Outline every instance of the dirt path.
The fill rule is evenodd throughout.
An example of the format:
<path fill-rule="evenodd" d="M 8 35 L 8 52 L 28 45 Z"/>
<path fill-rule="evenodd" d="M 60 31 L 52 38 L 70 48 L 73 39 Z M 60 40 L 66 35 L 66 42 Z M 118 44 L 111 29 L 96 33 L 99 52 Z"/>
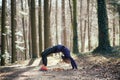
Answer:
<path fill-rule="evenodd" d="M 107 58 L 103 57 L 100 57 L 88 56 L 86 57 L 82 57 L 76 58 L 76 61 L 78 65 L 78 70 L 71 70 L 71 66 L 72 65 L 61 62 L 59 58 L 50 57 L 48 58 L 49 64 L 48 66 L 49 70 L 47 71 L 39 71 L 40 67 L 41 66 L 37 66 L 40 64 L 40 59 L 32 60 L 24 63 L 18 64 L 20 65 L 16 65 L 5 67 L 1 67 L 0 70 L 0 80 L 120 80 L 120 60 L 113 60 L 114 62 L 111 63 L 110 60 L 112 60 Z M 26 63 L 30 65 L 28 65 L 26 67 Z M 54 60 L 54 64 L 53 62 Z"/>

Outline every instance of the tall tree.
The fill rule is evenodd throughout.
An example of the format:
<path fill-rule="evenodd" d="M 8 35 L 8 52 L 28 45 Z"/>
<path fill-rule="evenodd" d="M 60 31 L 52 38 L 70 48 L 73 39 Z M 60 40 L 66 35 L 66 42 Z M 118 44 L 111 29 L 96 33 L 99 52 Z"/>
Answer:
<path fill-rule="evenodd" d="M 11 0 L 11 25 L 12 39 L 12 63 L 14 63 L 17 59 L 16 45 L 15 40 L 16 42 L 16 36 L 15 35 L 17 22 L 16 19 L 16 0 Z"/>
<path fill-rule="evenodd" d="M 83 42 L 82 49 L 81 51 L 84 52 L 85 50 L 85 45 L 86 33 L 87 27 L 86 29 L 87 25 L 87 21 L 85 19 L 84 22 L 84 30 L 82 44 Z"/>
<path fill-rule="evenodd" d="M 28 33 L 28 35 L 29 39 L 28 37 L 29 41 L 28 40 L 29 44 L 29 55 L 31 59 L 32 57 L 32 46 L 31 33 L 31 0 L 27 0 L 28 2 L 29 14 L 29 23 L 28 21 L 29 25 L 29 26 L 28 30 L 29 28 Z"/>
<path fill-rule="evenodd" d="M 82 16 L 82 11 L 83 5 L 82 7 L 83 1 L 84 0 L 80 0 L 80 32 L 81 44 L 81 53 L 83 49 L 82 45 L 83 47 L 83 30 L 82 21 L 83 23 Z"/>
<path fill-rule="evenodd" d="M 2 34 L 1 41 L 1 66 L 4 66 L 5 64 L 5 59 L 6 45 L 6 39 L 5 41 L 6 37 L 6 6 L 7 0 L 2 0 L 2 11 L 1 20 L 2 18 L 1 23 L 1 36 Z"/>
<path fill-rule="evenodd" d="M 120 2 L 119 4 L 120 0 L 118 2 L 117 10 L 118 9 L 119 21 L 119 47 L 120 45 Z"/>
<path fill-rule="evenodd" d="M 115 46 L 115 42 L 116 38 L 115 39 L 116 35 L 115 32 L 116 34 L 115 30 L 116 32 L 115 27 L 116 25 L 115 24 L 116 20 L 115 22 L 115 17 L 116 7 L 114 3 L 113 7 L 114 5 L 113 10 L 113 17 L 114 15 L 113 20 L 113 46 Z"/>
<path fill-rule="evenodd" d="M 106 3 L 105 0 L 97 0 L 97 4 L 98 8 L 97 7 L 98 17 L 98 33 L 99 31 L 98 36 L 98 47 L 92 52 L 96 53 L 98 53 L 96 52 L 103 54 L 101 53 L 105 53 L 112 52 L 112 50 L 109 39 L 108 28 L 108 19 L 106 7 Z"/>
<path fill-rule="evenodd" d="M 89 22 L 90 24 L 90 22 L 89 18 L 90 20 L 89 16 L 90 12 L 89 14 L 90 4 L 90 0 L 87 0 L 87 8 L 88 20 L 88 49 L 90 52 L 91 46 L 91 28 Z"/>
<path fill-rule="evenodd" d="M 77 0 L 73 0 L 73 53 L 79 53 L 78 46 L 78 39 L 77 26 L 77 8 L 76 10 L 77 4 Z"/>
<path fill-rule="evenodd" d="M 37 40 L 37 33 L 36 20 L 36 14 L 35 10 L 36 12 L 35 8 L 36 10 L 35 5 L 36 0 L 31 0 L 31 31 L 32 45 L 32 58 L 37 58 L 38 57 L 38 53 Z"/>
<path fill-rule="evenodd" d="M 69 5 L 70 13 L 70 17 L 71 21 L 70 19 L 71 25 L 72 28 L 73 26 L 73 14 L 72 9 L 73 11 L 72 6 L 72 0 L 69 0 Z M 70 42 L 70 48 L 72 51 L 73 47 L 72 48 L 73 45 L 73 41 L 71 41 Z M 71 28 L 72 33 L 70 37 L 72 38 L 69 39 L 71 40 L 73 38 L 71 37 L 73 35 L 73 32 Z"/>
<path fill-rule="evenodd" d="M 62 17 L 62 24 L 61 22 L 62 26 L 62 36 L 61 34 L 62 40 L 62 45 L 63 43 L 66 47 L 67 45 L 66 39 L 67 41 L 66 36 L 67 38 L 66 34 L 66 30 L 65 19 L 65 0 L 60 1 L 62 2 L 61 8 L 62 6 L 61 10 L 62 8 L 62 15 L 61 13 Z"/>
<path fill-rule="evenodd" d="M 24 41 L 25 47 L 25 51 L 24 55 L 25 53 L 24 57 L 25 55 L 25 61 L 27 58 L 27 40 L 26 42 L 27 38 L 25 28 L 25 18 L 23 13 L 22 15 L 22 21 L 23 31 Z M 24 13 L 24 5 L 23 7 L 24 2 L 25 1 L 21 0 L 21 9 Z M 26 27 L 27 27 L 27 26 L 26 25 Z"/>
<path fill-rule="evenodd" d="M 56 30 L 56 44 L 58 44 L 58 25 L 57 27 L 58 23 L 58 20 L 57 15 L 58 17 L 57 13 L 58 15 L 58 0 L 56 0 L 56 11 L 55 18 Z"/>
<path fill-rule="evenodd" d="M 50 47 L 51 40 L 50 29 L 50 8 L 49 10 L 50 6 L 49 8 L 49 1 L 51 0 L 44 0 L 44 47 L 46 48 Z"/>
<path fill-rule="evenodd" d="M 43 40 L 42 33 L 42 9 L 41 0 L 39 0 L 39 13 L 38 11 L 39 18 L 38 16 L 39 24 L 38 22 L 39 28 L 39 52 L 41 53 L 43 48 L 43 44 L 41 43 L 43 43 L 42 38 Z"/>
<path fill-rule="evenodd" d="M 120 5 L 119 4 L 118 9 L 119 13 L 118 11 L 119 14 L 119 47 L 120 45 Z"/>

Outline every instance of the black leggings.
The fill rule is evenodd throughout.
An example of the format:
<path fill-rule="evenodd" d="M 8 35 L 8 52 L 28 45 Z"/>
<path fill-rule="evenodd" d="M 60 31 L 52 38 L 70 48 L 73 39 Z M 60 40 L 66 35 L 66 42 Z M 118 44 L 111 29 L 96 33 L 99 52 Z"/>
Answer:
<path fill-rule="evenodd" d="M 46 56 L 42 56 L 42 60 L 44 65 L 47 66 L 47 57 Z"/>
<path fill-rule="evenodd" d="M 56 47 L 51 47 L 53 48 L 47 48 L 43 53 L 42 51 L 42 55 L 40 56 L 42 56 L 42 60 L 44 65 L 47 66 L 47 56 L 55 52 Z"/>

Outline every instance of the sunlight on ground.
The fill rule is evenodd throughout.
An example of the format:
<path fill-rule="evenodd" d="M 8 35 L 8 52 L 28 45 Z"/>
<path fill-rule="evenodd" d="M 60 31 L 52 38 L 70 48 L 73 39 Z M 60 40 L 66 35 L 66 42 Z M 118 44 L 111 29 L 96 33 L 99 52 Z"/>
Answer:
<path fill-rule="evenodd" d="M 97 63 L 100 63 L 101 61 L 101 63 L 109 61 L 109 59 L 103 56 L 89 56 L 89 61 L 92 61 L 93 63 L 93 61 Z"/>

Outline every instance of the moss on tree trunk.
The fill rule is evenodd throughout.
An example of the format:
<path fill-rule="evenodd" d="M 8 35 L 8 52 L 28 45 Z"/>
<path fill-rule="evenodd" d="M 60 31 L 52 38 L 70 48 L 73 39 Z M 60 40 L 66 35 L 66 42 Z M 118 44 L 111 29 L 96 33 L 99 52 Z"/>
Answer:
<path fill-rule="evenodd" d="M 95 49 L 94 49 L 93 53 L 102 53 L 100 54 L 104 53 L 102 54 L 107 53 L 111 53 L 112 51 L 112 46 L 111 48 L 109 39 L 108 26 L 108 19 L 106 7 L 106 3 L 105 0 L 97 0 L 98 6 L 98 11 L 97 9 L 98 13 L 98 33 L 99 31 L 98 36 L 98 47 Z"/>

